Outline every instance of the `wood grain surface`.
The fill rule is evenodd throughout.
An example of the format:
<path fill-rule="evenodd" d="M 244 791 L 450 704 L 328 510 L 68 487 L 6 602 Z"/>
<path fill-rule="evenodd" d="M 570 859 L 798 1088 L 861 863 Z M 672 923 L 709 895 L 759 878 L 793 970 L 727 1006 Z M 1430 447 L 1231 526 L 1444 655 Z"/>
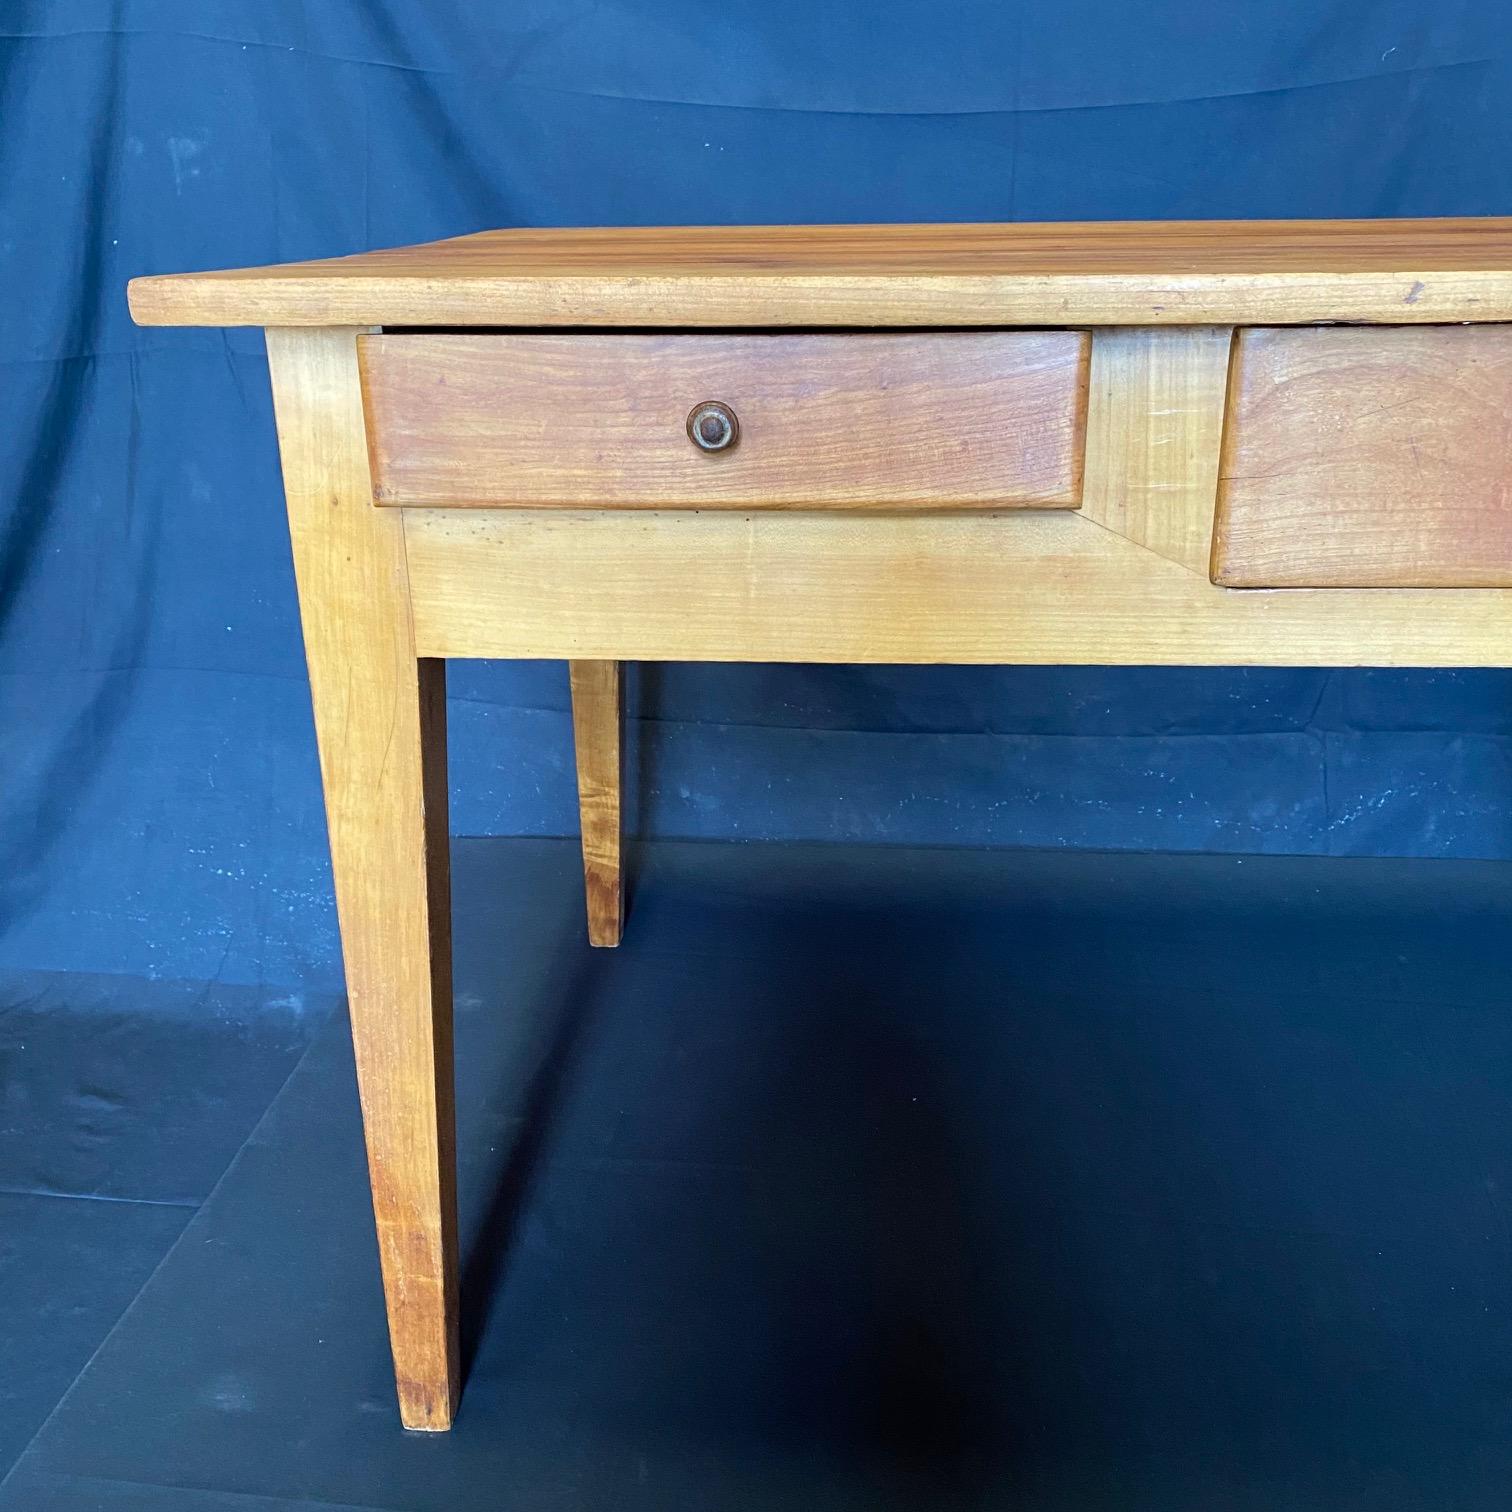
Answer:
<path fill-rule="evenodd" d="M 620 943 L 623 923 L 622 846 L 622 667 L 618 661 L 574 660 L 568 663 L 579 801 L 589 945 L 612 948 Z"/>
<path fill-rule="evenodd" d="M 1079 503 L 1089 340 L 1086 332 L 1020 332 L 826 335 L 404 335 L 366 337 L 359 343 L 376 499 L 383 503 L 459 506 L 950 509 Z M 739 418 L 739 442 L 727 451 L 701 452 L 684 429 L 690 410 L 707 399 L 725 402 Z"/>
<path fill-rule="evenodd" d="M 1458 327 L 1384 331 L 1337 329 L 1243 331 L 1236 339 L 1220 474 L 1213 558 L 1213 580 L 1234 587 L 1512 586 L 1512 326 Z"/>
<path fill-rule="evenodd" d="M 962 515 L 736 514 L 731 513 L 404 510 L 416 643 L 429 655 L 817 662 L 1351 666 L 1507 666 L 1512 659 L 1512 593 L 1477 589 L 1228 590 L 1070 511 Z"/>
<path fill-rule="evenodd" d="M 1401 323 L 1512 319 L 1512 217 L 1445 219 L 719 227 L 503 230 L 318 262 L 139 278 L 130 285 L 131 310 L 138 323 L 164 325 L 617 325 L 626 326 L 1282 324 L 1337 320 Z"/>
<path fill-rule="evenodd" d="M 1225 408 L 1232 331 L 1225 327 L 1100 329 L 1095 338 L 1092 358 L 1082 516 L 1204 576 L 1208 573 L 1220 442 Z"/>
<path fill-rule="evenodd" d="M 400 520 L 371 506 L 353 331 L 268 331 L 268 352 L 316 727 L 382 1273 L 402 1422 L 412 1429 L 448 1428 L 460 1388 L 444 661 L 418 659 L 412 633 L 404 546 Z"/>

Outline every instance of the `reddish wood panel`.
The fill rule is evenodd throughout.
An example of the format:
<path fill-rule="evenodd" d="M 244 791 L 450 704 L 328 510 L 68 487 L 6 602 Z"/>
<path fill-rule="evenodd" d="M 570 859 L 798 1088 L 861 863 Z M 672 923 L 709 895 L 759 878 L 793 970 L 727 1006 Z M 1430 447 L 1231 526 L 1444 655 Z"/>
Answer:
<path fill-rule="evenodd" d="M 1377 330 L 1335 328 L 1246 330 L 1236 340 L 1220 470 L 1212 568 L 1214 582 L 1231 587 L 1512 587 L 1512 326 L 1491 325 Z"/>
<path fill-rule="evenodd" d="M 439 506 L 783 509 L 988 508 L 1077 505 L 1080 495 L 1089 339 L 1083 331 L 977 333 L 699 336 L 553 335 L 386 335 L 363 338 L 360 346 L 375 494 L 380 503 Z M 727 450 L 702 452 L 684 428 L 691 410 L 704 401 L 722 401 L 738 417 L 739 441 Z"/>

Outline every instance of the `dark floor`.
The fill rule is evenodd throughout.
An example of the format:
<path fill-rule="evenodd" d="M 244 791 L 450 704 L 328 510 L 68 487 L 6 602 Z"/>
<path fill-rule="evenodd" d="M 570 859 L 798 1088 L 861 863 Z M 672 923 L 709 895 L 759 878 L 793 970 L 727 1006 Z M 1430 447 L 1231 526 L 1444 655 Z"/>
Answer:
<path fill-rule="evenodd" d="M 577 1512 L 1005 1508 L 1036 1512 L 1504 1511 L 1512 1491 L 1512 1014 L 1512 870 L 1492 864 L 667 845 L 646 852 L 622 950 L 586 950 L 575 849 L 564 842 L 490 841 L 456 847 L 458 1042 L 469 1385 L 452 1435 L 409 1436 L 396 1425 L 345 1025 L 334 1015 L 275 1097 L 316 1009 L 271 1015 L 283 1027 L 210 1073 L 188 1003 L 125 1095 L 111 1080 L 144 1043 L 123 990 L 100 988 L 97 1018 L 36 1005 L 33 1043 L 67 1033 L 56 1080 L 25 1074 L 28 1050 L 6 1051 L 2 1195 L 0 1321 L 6 1333 L 2 1454 L 37 1432 L 0 1489 L 0 1508 L 264 1512 L 500 1508 Z M 210 1192 L 267 1097 L 273 1103 Z"/>
<path fill-rule="evenodd" d="M 0 977 L 0 1481 L 202 1204 L 337 1003 L 242 987 L 38 972 Z"/>

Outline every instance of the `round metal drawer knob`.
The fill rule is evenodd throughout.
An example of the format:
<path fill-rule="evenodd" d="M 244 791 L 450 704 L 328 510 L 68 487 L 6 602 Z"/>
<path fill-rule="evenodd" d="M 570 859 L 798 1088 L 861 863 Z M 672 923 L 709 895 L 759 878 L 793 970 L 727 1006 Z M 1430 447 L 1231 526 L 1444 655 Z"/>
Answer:
<path fill-rule="evenodd" d="M 740 434 L 739 422 L 733 410 L 727 405 L 718 401 L 706 401 L 699 404 L 690 412 L 686 424 L 687 434 L 696 447 L 708 453 L 732 449 L 738 442 Z"/>

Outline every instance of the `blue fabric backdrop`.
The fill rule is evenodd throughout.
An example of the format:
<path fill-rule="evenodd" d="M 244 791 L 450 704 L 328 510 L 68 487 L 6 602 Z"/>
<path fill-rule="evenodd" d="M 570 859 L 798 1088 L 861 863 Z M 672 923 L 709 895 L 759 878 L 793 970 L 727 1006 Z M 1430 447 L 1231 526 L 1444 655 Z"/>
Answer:
<path fill-rule="evenodd" d="M 490 5 L 452 0 L 8 0 L 0 6 L 0 766 L 1 964 L 328 987 L 339 978 L 317 773 L 259 333 L 135 330 L 122 289 L 131 274 L 321 256 L 514 224 L 1377 215 L 1512 212 L 1512 18 L 1503 0 L 1271 0 L 1267 3 L 781 0 L 526 0 Z M 671 667 L 639 669 L 639 824 L 657 834 L 937 843 L 1512 856 L 1509 677 L 1501 673 Z M 561 667 L 458 664 L 452 678 L 454 829 L 459 833 L 571 833 L 575 820 Z"/>

